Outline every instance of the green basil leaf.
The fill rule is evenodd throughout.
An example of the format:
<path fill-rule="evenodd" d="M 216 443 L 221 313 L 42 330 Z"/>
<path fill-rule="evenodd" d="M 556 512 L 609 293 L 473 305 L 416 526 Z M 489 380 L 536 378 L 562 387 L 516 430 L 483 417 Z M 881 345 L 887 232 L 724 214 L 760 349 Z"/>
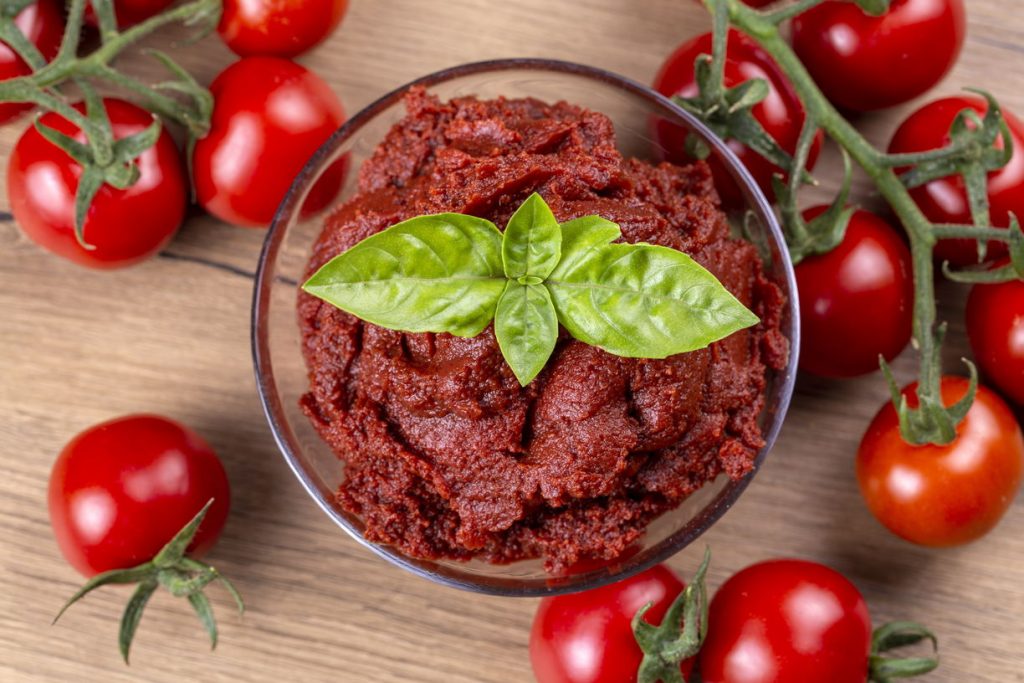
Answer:
<path fill-rule="evenodd" d="M 560 322 L 575 338 L 617 355 L 629 357 L 661 358 L 702 348 L 739 330 L 757 323 L 758 318 L 725 289 L 715 277 L 686 254 L 669 248 L 644 244 L 608 244 L 589 248 L 573 267 L 562 271 L 561 264 L 546 282 Z"/>
<path fill-rule="evenodd" d="M 502 235 L 490 221 L 459 214 L 439 214 L 410 219 L 369 237 L 328 262 L 303 285 L 304 290 L 368 322 L 387 328 L 411 332 L 447 332 L 456 336 L 471 337 L 480 333 L 492 320 L 497 302 L 505 287 L 501 253 Z"/>
<path fill-rule="evenodd" d="M 511 279 L 496 306 L 494 326 L 496 338 L 503 356 L 522 386 L 528 385 L 545 366 L 554 349 L 558 334 L 558 322 L 550 294 L 545 286 L 537 284 L 525 285 Z"/>
<path fill-rule="evenodd" d="M 558 263 L 561 255 L 562 232 L 558 223 L 547 204 L 539 194 L 533 193 L 523 202 L 510 219 L 503 235 L 502 254 L 505 274 L 509 279 L 530 278 L 546 278 Z"/>
<path fill-rule="evenodd" d="M 617 224 L 597 216 L 588 216 L 561 224 L 562 237 L 561 260 L 549 276 L 554 279 L 564 279 L 583 262 L 593 255 L 593 251 L 605 246 L 621 236 L 621 230 Z"/>

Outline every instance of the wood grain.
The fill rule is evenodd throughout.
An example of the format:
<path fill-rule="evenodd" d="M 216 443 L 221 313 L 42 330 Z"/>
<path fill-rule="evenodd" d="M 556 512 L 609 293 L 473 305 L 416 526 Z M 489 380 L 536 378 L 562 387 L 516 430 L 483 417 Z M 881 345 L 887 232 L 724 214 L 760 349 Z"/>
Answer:
<path fill-rule="evenodd" d="M 410 681 L 468 683 L 531 681 L 526 642 L 535 601 L 490 598 L 456 592 L 412 577 L 372 556 L 334 527 L 298 486 L 275 447 L 256 398 L 249 351 L 250 281 L 264 233 L 228 227 L 196 215 L 162 256 L 131 270 L 109 273 L 86 271 L 49 256 L 26 241 L 9 219 L 0 219 L 0 635 L 0 679 L 7 681 Z M 711 586 L 748 563 L 781 555 L 819 559 L 847 573 L 866 594 L 876 620 L 911 618 L 930 624 L 941 634 L 944 660 L 933 681 L 1007 683 L 1024 680 L 1024 504 L 1019 500 L 995 533 L 968 548 L 939 552 L 916 549 L 891 537 L 865 512 L 853 482 L 852 457 L 865 424 L 886 398 L 878 375 L 842 383 L 803 378 L 780 442 L 739 504 L 705 538 L 715 551 Z M 191 424 L 214 444 L 228 468 L 235 497 L 232 518 L 212 558 L 237 583 L 250 604 L 244 619 L 232 614 L 228 596 L 213 590 L 222 628 L 221 646 L 211 655 L 189 609 L 165 596 L 155 598 L 139 632 L 130 669 L 121 664 L 115 646 L 116 623 L 126 591 L 111 588 L 82 601 L 54 628 L 48 622 L 81 578 L 60 559 L 48 529 L 45 495 L 49 467 L 67 438 L 96 421 L 139 410 L 163 413 Z M 703 12 L 688 0 L 446 0 L 354 0 L 347 20 L 332 40 L 301 60 L 327 78 L 352 113 L 384 92 L 429 71 L 467 61 L 510 56 L 542 56 L 584 61 L 649 83 L 662 58 L 683 39 L 708 28 Z M 952 93 L 964 84 L 992 89 L 1009 108 L 1024 113 L 1024 15 L 1013 0 L 971 0 L 970 30 L 962 61 L 938 92 Z M 175 53 L 202 79 L 209 79 L 231 59 L 214 37 L 188 48 L 174 47 L 174 32 L 152 42 Z M 943 314 L 951 323 L 950 368 L 965 351 L 961 290 L 942 288 Z M 909 106 L 859 121 L 874 141 L 881 145 Z M 24 122 L 0 128 L 0 169 Z M 670 561 L 681 572 L 693 572 L 701 549 L 692 548 Z M 825 192 L 835 185 L 837 160 L 831 152 L 824 159 Z M 143 76 L 154 78 L 157 71 L 138 56 L 127 62 Z M 910 376 L 912 358 L 896 363 L 902 377 Z M 875 203 L 860 183 L 861 201 Z"/>

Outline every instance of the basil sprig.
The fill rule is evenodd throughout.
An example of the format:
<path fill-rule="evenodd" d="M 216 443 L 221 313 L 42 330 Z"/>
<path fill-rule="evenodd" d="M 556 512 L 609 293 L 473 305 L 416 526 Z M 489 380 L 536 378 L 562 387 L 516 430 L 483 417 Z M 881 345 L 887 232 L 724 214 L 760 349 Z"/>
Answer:
<path fill-rule="evenodd" d="M 503 233 L 486 219 L 451 213 L 423 216 L 407 220 L 369 237 L 325 264 L 302 286 L 305 291 L 367 322 L 398 331 L 447 333 L 468 338 L 480 334 L 492 320 L 501 353 L 523 387 L 543 369 L 556 345 L 559 323 L 575 338 L 621 357 L 660 358 L 699 349 L 758 322 L 758 318 L 723 287 L 715 277 L 686 254 L 673 249 L 647 244 L 613 243 L 622 235 L 617 224 L 594 215 L 559 224 L 543 199 L 535 192 L 515 212 Z"/>

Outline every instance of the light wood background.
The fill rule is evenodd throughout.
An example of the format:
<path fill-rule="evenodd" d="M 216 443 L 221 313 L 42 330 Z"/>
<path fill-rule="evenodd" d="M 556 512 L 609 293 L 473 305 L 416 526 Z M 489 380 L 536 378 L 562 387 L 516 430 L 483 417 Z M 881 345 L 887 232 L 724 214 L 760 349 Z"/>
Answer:
<path fill-rule="evenodd" d="M 250 284 L 264 232 L 228 227 L 196 214 L 162 255 L 133 269 L 110 273 L 87 271 L 44 253 L 26 240 L 7 215 L 0 217 L 0 679 L 7 681 L 326 681 L 509 683 L 532 680 L 527 653 L 528 632 L 536 601 L 472 596 L 417 579 L 367 553 L 328 520 L 300 488 L 276 450 L 256 397 L 249 350 Z M 742 566 L 770 557 L 795 556 L 823 561 L 846 573 L 865 593 L 876 621 L 906 617 L 930 624 L 941 635 L 944 662 L 933 681 L 1007 683 L 1024 682 L 1024 501 L 1019 499 L 997 531 L 968 548 L 938 552 L 917 549 L 892 537 L 872 519 L 860 501 L 852 473 L 853 454 L 865 425 L 887 396 L 879 375 L 841 383 L 802 378 L 781 440 L 738 505 L 705 537 L 716 553 L 709 580 L 713 588 Z M 138 633 L 130 669 L 120 663 L 115 630 L 127 590 L 107 588 L 74 607 L 56 627 L 48 622 L 82 579 L 62 561 L 50 533 L 44 496 L 50 465 L 70 436 L 98 421 L 139 410 L 163 413 L 190 424 L 212 442 L 227 467 L 235 495 L 232 517 L 211 559 L 239 585 L 250 610 L 238 619 L 223 591 L 212 589 L 223 637 L 213 654 L 189 607 L 164 594 L 153 599 Z M 701 9 L 688 0 L 354 0 L 347 20 L 330 41 L 301 60 L 331 82 L 350 113 L 404 82 L 441 67 L 487 58 L 541 55 L 595 64 L 648 83 L 671 48 L 709 25 Z M 970 0 L 970 33 L 958 68 L 938 89 L 944 94 L 970 84 L 990 89 L 1010 108 L 1024 115 L 1024 17 L 1017 0 Z M 173 32 L 153 42 L 174 52 L 199 78 L 209 80 L 232 59 L 215 37 L 175 49 Z M 943 289 L 943 313 L 950 323 L 949 364 L 965 351 L 960 290 Z M 907 107 L 861 120 L 871 139 L 883 145 Z M 23 126 L 24 120 L 0 128 L 0 170 Z M 694 570 L 702 549 L 692 548 L 673 558 L 670 565 L 687 574 Z M 835 186 L 836 158 L 827 156 L 821 174 Z M 156 73 L 137 56 L 125 62 L 145 75 Z M 897 365 L 905 379 L 913 369 L 906 356 Z M 9 205 L 0 191 L 0 212 Z"/>

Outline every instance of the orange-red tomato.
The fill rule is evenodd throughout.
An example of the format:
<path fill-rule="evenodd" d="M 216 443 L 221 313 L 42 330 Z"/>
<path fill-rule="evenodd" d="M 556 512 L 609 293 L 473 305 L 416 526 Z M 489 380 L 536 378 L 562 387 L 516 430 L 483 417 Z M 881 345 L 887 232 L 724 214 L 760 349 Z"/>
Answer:
<path fill-rule="evenodd" d="M 1009 407 L 991 390 L 979 385 L 974 404 L 957 429 L 957 437 L 948 445 L 911 446 L 901 438 L 896 410 L 888 402 L 875 417 L 864 436 L 858 450 L 856 468 L 861 493 L 874 516 L 895 534 L 916 544 L 936 547 L 960 545 L 980 538 L 994 528 L 1010 506 L 1020 486 L 1024 467 L 1024 440 L 1021 429 Z M 942 401 L 951 406 L 965 394 L 969 383 L 965 378 L 948 376 L 942 379 Z M 917 406 L 917 399 L 912 385 L 904 391 L 912 408 Z"/>

